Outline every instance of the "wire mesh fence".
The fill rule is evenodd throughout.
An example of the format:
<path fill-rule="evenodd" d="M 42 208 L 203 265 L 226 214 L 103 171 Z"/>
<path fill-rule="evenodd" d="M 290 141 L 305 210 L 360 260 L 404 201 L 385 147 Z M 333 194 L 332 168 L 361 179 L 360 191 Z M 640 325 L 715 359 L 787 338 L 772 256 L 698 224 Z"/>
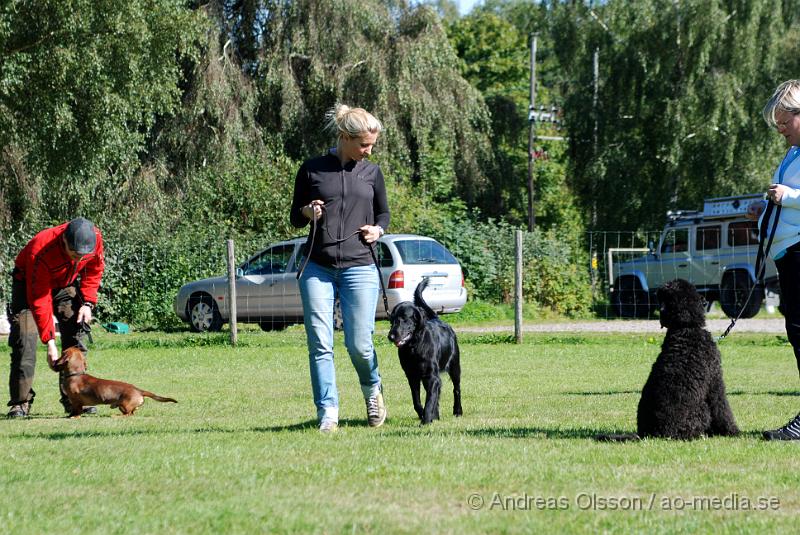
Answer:
<path fill-rule="evenodd" d="M 765 303 L 768 313 L 779 309 L 778 285 L 774 262 L 767 261 L 765 285 L 753 287 L 759 235 L 754 221 L 700 221 L 696 224 L 644 232 L 614 231 L 591 231 L 575 242 L 564 241 L 557 232 L 523 232 L 522 292 L 525 303 L 569 316 L 611 318 L 647 317 L 657 312 L 656 289 L 666 281 L 681 277 L 693 283 L 720 312 L 730 317 L 744 310 L 743 318 L 755 315 Z M 154 325 L 188 326 L 197 331 L 218 330 L 230 321 L 225 239 L 193 244 L 191 248 L 139 243 L 122 248 L 111 242 L 107 248 L 107 271 L 101 295 L 99 315 L 106 321 L 131 321 Z M 515 284 L 514 231 L 507 227 L 491 233 L 461 232 L 437 239 L 408 235 L 387 235 L 376 245 L 377 257 L 391 308 L 402 300 L 412 300 L 415 287 L 426 276 L 433 281 L 424 296 L 438 313 L 458 312 L 470 298 L 513 304 Z M 296 276 L 303 259 L 304 237 L 258 245 L 252 241 L 236 244 L 235 257 L 237 320 L 272 330 L 303 321 L 303 309 Z M 7 275 L 15 257 L 9 249 L 3 256 L 3 290 L 7 290 Z M 334 300 L 335 323 L 342 322 L 341 306 Z M 387 317 L 380 298 L 376 307 L 376 318 Z"/>

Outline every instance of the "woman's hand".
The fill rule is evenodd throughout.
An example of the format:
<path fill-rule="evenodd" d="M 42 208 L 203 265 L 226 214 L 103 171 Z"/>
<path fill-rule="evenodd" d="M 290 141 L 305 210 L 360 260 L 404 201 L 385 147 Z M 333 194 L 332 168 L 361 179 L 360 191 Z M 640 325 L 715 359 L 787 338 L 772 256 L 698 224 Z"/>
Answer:
<path fill-rule="evenodd" d="M 767 192 L 767 198 L 775 203 L 775 204 L 780 205 L 783 197 L 786 192 L 788 188 L 786 186 L 779 184 L 772 184 L 769 188 Z"/>
<path fill-rule="evenodd" d="M 59 358 L 59 353 L 54 339 L 52 339 L 47 342 L 47 359 L 49 367 L 53 369 L 56 362 Z"/>
<path fill-rule="evenodd" d="M 370 244 L 378 240 L 382 234 L 380 226 L 364 225 L 359 229 L 365 242 Z"/>
<path fill-rule="evenodd" d="M 321 200 L 313 200 L 308 205 L 304 206 L 301 210 L 302 215 L 309 219 L 319 220 L 322 215 L 322 207 L 324 206 L 324 202 Z"/>

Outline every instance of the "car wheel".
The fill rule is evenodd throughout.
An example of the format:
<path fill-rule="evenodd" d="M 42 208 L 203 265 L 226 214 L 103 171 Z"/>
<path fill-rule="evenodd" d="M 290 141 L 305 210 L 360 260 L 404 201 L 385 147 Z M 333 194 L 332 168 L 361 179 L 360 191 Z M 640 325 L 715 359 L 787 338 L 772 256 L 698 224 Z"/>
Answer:
<path fill-rule="evenodd" d="M 259 321 L 259 325 L 262 331 L 268 332 L 275 331 L 279 331 L 285 329 L 289 324 L 281 320 L 271 319 Z"/>
<path fill-rule="evenodd" d="M 191 298 L 188 305 L 189 315 L 189 323 L 193 332 L 205 332 L 207 331 L 216 332 L 221 330 L 223 322 L 216 304 L 209 295 L 200 295 Z"/>
<path fill-rule="evenodd" d="M 651 307 L 648 293 L 642 289 L 637 281 L 621 281 L 617 283 L 615 290 L 612 295 L 612 306 L 617 316 L 625 318 L 637 318 L 648 317 L 651 311 Z"/>
<path fill-rule="evenodd" d="M 746 318 L 751 318 L 755 316 L 760 309 L 764 296 L 763 288 L 759 287 L 753 288 L 753 283 L 747 273 L 741 272 L 737 272 L 725 277 L 720 288 L 720 307 L 727 316 L 733 318 L 737 317 Z"/>

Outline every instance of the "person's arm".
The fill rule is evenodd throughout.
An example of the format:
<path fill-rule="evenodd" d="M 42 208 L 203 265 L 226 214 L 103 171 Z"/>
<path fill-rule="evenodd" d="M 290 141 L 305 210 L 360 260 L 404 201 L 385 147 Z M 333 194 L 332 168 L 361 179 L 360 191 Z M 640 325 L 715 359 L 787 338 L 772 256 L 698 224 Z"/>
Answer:
<path fill-rule="evenodd" d="M 378 167 L 375 181 L 373 201 L 374 224 L 381 227 L 384 231 L 388 230 L 390 222 L 390 215 L 385 183 L 380 167 Z"/>
<path fill-rule="evenodd" d="M 303 212 L 308 212 L 307 207 L 312 201 L 311 196 L 310 183 L 306 169 L 306 165 L 304 163 L 299 169 L 296 176 L 295 181 L 292 205 L 290 209 L 290 221 L 293 226 L 297 228 L 305 227 L 309 222 L 310 218 Z"/>
<path fill-rule="evenodd" d="M 52 287 L 49 269 L 41 259 L 37 257 L 31 259 L 27 264 L 25 278 L 28 303 L 36 325 L 40 339 L 44 344 L 55 340 L 56 334 L 53 320 Z"/>
<path fill-rule="evenodd" d="M 360 229 L 363 239 L 370 244 L 376 241 L 385 233 L 390 221 L 390 217 L 387 197 L 383 175 L 378 166 L 376 173 L 375 184 L 373 187 L 373 207 L 374 225 L 363 225 Z"/>

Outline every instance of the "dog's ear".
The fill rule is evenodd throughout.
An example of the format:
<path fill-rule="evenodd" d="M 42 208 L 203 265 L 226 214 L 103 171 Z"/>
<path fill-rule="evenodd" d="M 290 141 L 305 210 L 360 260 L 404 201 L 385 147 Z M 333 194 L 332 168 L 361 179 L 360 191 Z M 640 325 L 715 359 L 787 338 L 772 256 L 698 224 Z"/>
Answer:
<path fill-rule="evenodd" d="M 67 363 L 69 359 L 69 352 L 64 351 L 57 360 L 51 363 L 51 368 L 55 371 L 60 371 Z"/>

